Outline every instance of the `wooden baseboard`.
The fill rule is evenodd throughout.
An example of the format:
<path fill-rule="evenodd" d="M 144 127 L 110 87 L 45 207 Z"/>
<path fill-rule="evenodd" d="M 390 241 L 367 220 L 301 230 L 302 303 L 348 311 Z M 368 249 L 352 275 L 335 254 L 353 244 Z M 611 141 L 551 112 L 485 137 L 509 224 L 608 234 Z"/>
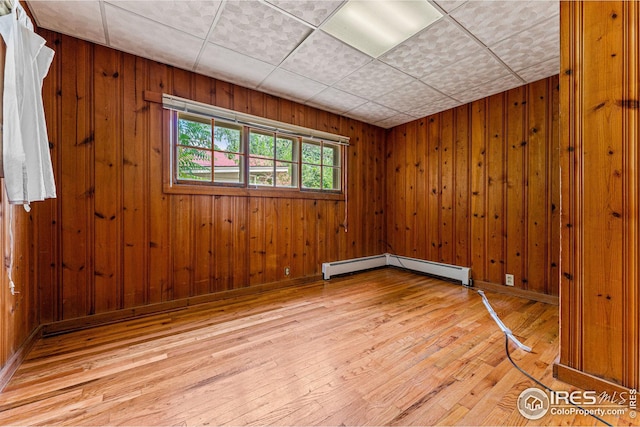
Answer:
<path fill-rule="evenodd" d="M 4 388 L 9 382 L 12 377 L 25 359 L 36 342 L 41 336 L 42 331 L 42 327 L 38 326 L 29 336 L 18 350 L 10 357 L 5 366 L 0 369 L 0 392 L 2 392 Z"/>
<path fill-rule="evenodd" d="M 605 392 L 612 396 L 616 393 L 618 396 L 622 393 L 629 393 L 629 389 L 623 386 L 578 370 L 562 364 L 560 363 L 554 363 L 553 368 L 553 374 L 554 378 L 569 384 L 580 388 L 584 390 L 595 390 L 598 394 Z"/>
<path fill-rule="evenodd" d="M 559 305 L 559 297 L 521 289 L 478 280 L 474 280 L 474 286 L 480 289 L 492 292 L 505 294 L 553 305 Z"/>
<path fill-rule="evenodd" d="M 242 296 L 258 294 L 266 291 L 290 287 L 321 280 L 322 275 L 314 275 L 285 281 L 275 282 L 209 294 L 170 301 L 125 309 L 78 318 L 59 321 L 42 325 L 42 337 L 49 337 L 94 327 L 138 318 L 182 309 L 196 305 Z"/>

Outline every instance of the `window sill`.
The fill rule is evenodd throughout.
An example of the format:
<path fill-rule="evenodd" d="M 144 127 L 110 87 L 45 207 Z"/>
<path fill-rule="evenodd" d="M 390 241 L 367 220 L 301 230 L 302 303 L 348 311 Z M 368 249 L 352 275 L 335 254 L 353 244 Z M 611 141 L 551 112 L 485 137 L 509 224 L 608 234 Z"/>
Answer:
<path fill-rule="evenodd" d="M 330 192 L 321 192 L 282 188 L 275 189 L 271 188 L 246 188 L 203 185 L 184 183 L 174 183 L 172 184 L 165 184 L 163 189 L 166 194 L 181 194 L 198 195 L 221 196 L 252 197 L 279 198 L 299 199 L 328 200 L 345 201 L 344 193 Z"/>

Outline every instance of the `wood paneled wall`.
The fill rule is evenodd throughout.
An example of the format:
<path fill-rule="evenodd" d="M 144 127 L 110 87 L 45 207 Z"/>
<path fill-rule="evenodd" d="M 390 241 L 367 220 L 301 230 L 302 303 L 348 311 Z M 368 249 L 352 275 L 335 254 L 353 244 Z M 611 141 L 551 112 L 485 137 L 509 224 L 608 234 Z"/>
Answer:
<path fill-rule="evenodd" d="M 574 1 L 561 3 L 561 76 L 562 182 L 561 341 L 560 367 L 567 367 L 583 374 L 575 376 L 571 382 L 582 381 L 582 387 L 594 387 L 594 379 L 602 379 L 628 387 L 640 388 L 640 291 L 639 287 L 640 245 L 639 225 L 640 197 L 639 86 L 640 78 L 640 4 L 636 2 L 613 1 L 607 2 Z M 559 378 L 572 374 L 571 370 L 559 369 Z"/>
<path fill-rule="evenodd" d="M 515 288 L 551 295 L 558 295 L 559 235 L 559 178 L 558 77 L 555 76 L 393 128 L 388 134 L 386 149 L 386 215 L 388 250 L 406 256 L 470 267 L 475 281 L 503 284 L 506 273 L 515 275 Z"/>
<path fill-rule="evenodd" d="M 18 366 L 6 366 L 11 363 L 19 364 L 20 360 L 14 360 L 22 350 L 29 338 L 39 326 L 38 305 L 38 291 L 35 280 L 35 270 L 34 249 L 37 244 L 32 217 L 25 212 L 21 205 L 17 206 L 9 205 L 4 187 L 4 180 L 0 178 L 0 245 L 2 252 L 2 262 L 0 268 L 0 390 L 12 372 L 5 372 L 5 368 L 11 370 Z M 8 266 L 13 261 L 12 277 L 15 285 L 16 294 L 12 295 L 9 287 Z M 10 232 L 13 232 L 14 248 L 12 253 L 10 243 Z"/>
<path fill-rule="evenodd" d="M 42 322 L 53 322 L 282 281 L 319 276 L 322 262 L 381 253 L 384 234 L 383 210 L 384 130 L 279 98 L 44 30 L 40 31 L 57 52 L 43 91 L 59 194 L 59 198 L 37 206 L 37 228 L 40 236 L 38 265 Z M 344 228 L 345 201 L 281 198 L 167 194 L 163 192 L 162 158 L 167 147 L 163 132 L 163 111 L 161 105 L 144 101 L 144 91 L 162 92 L 285 122 L 349 136 L 352 145 L 348 150 L 348 227 Z M 290 267 L 291 276 L 284 276 L 284 266 Z"/>

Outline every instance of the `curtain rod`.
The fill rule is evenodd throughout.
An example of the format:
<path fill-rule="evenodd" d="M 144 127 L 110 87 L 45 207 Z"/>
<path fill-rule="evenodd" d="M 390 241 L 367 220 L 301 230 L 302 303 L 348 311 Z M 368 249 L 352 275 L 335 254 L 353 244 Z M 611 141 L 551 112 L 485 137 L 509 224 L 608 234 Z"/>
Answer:
<path fill-rule="evenodd" d="M 162 94 L 162 101 L 163 107 L 171 110 L 195 114 L 239 124 L 251 126 L 262 129 L 315 140 L 323 140 L 329 142 L 348 146 L 350 139 L 349 137 L 290 124 L 260 117 L 210 105 L 166 94 Z"/>

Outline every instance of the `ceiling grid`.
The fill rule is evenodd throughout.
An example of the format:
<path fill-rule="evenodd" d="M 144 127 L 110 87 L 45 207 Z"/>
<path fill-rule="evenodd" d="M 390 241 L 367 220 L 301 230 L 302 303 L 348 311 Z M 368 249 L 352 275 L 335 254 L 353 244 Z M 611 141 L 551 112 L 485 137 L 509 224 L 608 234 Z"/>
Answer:
<path fill-rule="evenodd" d="M 42 0 L 26 0 L 38 26 L 199 73 L 388 128 L 556 74 L 559 70 L 559 2 L 555 0 L 488 1 L 436 0 L 428 1 L 442 16 L 422 30 L 375 58 L 336 38 L 323 29 L 348 1 L 337 0 L 87 0 L 79 2 Z"/>

